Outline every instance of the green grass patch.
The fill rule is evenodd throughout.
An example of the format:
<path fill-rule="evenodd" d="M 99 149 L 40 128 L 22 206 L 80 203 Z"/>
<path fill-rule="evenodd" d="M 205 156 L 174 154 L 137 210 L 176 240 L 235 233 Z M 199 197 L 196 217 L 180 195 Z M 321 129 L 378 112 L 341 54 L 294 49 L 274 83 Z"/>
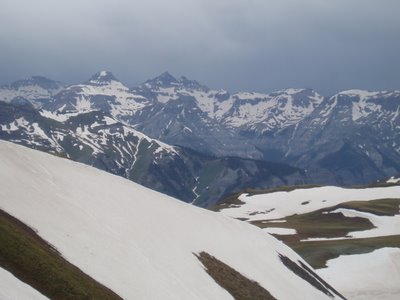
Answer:
<path fill-rule="evenodd" d="M 265 223 L 265 221 L 254 221 L 250 223 L 261 228 L 273 227 L 288 228 L 295 229 L 297 232 L 298 239 L 315 238 L 327 238 L 342 237 L 353 231 L 359 231 L 368 230 L 374 228 L 373 224 L 368 219 L 356 217 L 352 218 L 345 217 L 340 213 L 324 213 L 325 209 L 299 215 L 293 215 L 285 218 L 286 222 L 278 223 L 269 222 Z"/>
<path fill-rule="evenodd" d="M 306 184 L 308 185 L 301 185 L 285 186 L 281 186 L 273 188 L 261 190 L 253 189 L 247 189 L 242 193 L 248 193 L 250 197 L 251 196 L 262 194 L 266 194 L 278 192 L 290 192 L 299 189 L 308 189 L 312 188 L 321 187 L 320 185 L 310 184 Z"/>
<path fill-rule="evenodd" d="M 246 203 L 242 202 L 244 201 L 239 200 L 239 196 L 243 193 L 241 191 L 240 193 L 236 193 L 231 195 L 224 199 L 224 201 L 216 204 L 216 205 L 209 209 L 218 212 L 222 210 L 223 209 L 228 208 L 234 206 L 240 206 Z"/>
<path fill-rule="evenodd" d="M 351 209 L 383 216 L 393 216 L 399 213 L 400 199 L 380 199 L 369 201 L 352 201 L 308 213 L 298 215 L 294 215 L 284 218 L 285 222 L 279 223 L 264 221 L 253 221 L 252 224 L 262 228 L 272 227 L 289 228 L 297 230 L 298 239 L 317 238 L 327 238 L 344 237 L 351 232 L 368 230 L 374 228 L 373 224 L 366 218 L 356 217 L 346 217 L 339 213 L 331 213 L 338 208 L 347 209 Z"/>
<path fill-rule="evenodd" d="M 0 209 L 0 266 L 9 271 L 22 281 L 30 285 L 43 294 L 51 299 L 122 299 L 109 289 L 105 287 L 84 273 L 79 269 L 64 259 L 54 248 L 41 238 L 30 228 L 5 212 Z"/>
<path fill-rule="evenodd" d="M 363 212 L 371 213 L 376 215 L 383 216 L 392 216 L 396 215 L 400 213 L 399 208 L 400 203 L 400 199 L 378 199 L 380 200 L 364 201 L 353 201 L 340 204 L 334 207 L 334 209 L 339 208 L 351 209 Z"/>
<path fill-rule="evenodd" d="M 338 208 L 351 209 L 383 216 L 393 216 L 399 213 L 400 199 L 380 199 L 369 201 L 352 201 L 304 214 L 290 216 L 283 219 L 287 221 L 277 223 L 265 221 L 255 221 L 250 223 L 261 228 L 273 227 L 290 228 L 297 230 L 297 235 L 274 235 L 288 245 L 307 261 L 311 265 L 315 268 L 321 268 L 326 267 L 327 260 L 335 258 L 341 255 L 359 254 L 368 253 L 384 247 L 396 247 L 400 248 L 400 235 L 358 239 L 348 239 L 325 241 L 300 241 L 309 238 L 329 238 L 344 237 L 354 231 L 359 231 L 368 230 L 374 228 L 373 224 L 366 218 L 353 217 L 351 218 L 343 216 L 341 213 L 330 213 Z"/>
<path fill-rule="evenodd" d="M 392 236 L 376 237 L 372 238 L 352 239 L 335 240 L 325 241 L 318 241 L 300 242 L 287 239 L 285 242 L 311 265 L 315 268 L 322 268 L 326 267 L 326 262 L 330 259 L 338 258 L 341 255 L 346 255 L 370 253 L 375 250 L 386 247 L 393 247 L 400 248 L 400 235 L 394 235 Z"/>
<path fill-rule="evenodd" d="M 239 300 L 277 300 L 270 293 L 256 282 L 247 278 L 229 266 L 205 252 L 200 253 L 195 255 L 205 267 L 207 272 L 218 284 L 232 295 L 234 299 Z"/>

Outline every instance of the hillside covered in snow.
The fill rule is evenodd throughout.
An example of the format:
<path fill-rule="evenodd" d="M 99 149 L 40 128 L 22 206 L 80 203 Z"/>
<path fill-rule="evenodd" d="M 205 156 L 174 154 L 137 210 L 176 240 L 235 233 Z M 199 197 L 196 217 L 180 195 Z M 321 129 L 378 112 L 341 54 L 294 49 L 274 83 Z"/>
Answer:
<path fill-rule="evenodd" d="M 225 216 L 189 205 L 121 178 L 72 161 L 2 141 L 0 145 L 0 207 L 3 212 L 16 218 L 31 228 L 68 261 L 124 299 L 232 299 L 235 292 L 225 285 L 223 278 L 217 278 L 213 267 L 226 270 L 236 278 L 256 285 L 261 294 L 269 296 L 259 299 L 324 299 L 341 298 L 341 296 L 315 274 L 307 263 L 285 245 L 257 228 Z M 12 295 L 19 299 L 28 299 L 31 292 L 17 279 L 2 271 L 1 276 L 8 279 L 0 282 L 3 295 Z M 2 263 L 1 268 L 7 268 L 7 264 Z"/>

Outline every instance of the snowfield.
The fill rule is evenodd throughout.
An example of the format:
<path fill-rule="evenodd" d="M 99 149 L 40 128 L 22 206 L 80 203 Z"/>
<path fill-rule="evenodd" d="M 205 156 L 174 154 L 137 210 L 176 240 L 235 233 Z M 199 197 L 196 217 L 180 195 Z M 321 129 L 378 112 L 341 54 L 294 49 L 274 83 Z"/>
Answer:
<path fill-rule="evenodd" d="M 367 238 L 374 237 L 395 235 L 400 234 L 400 215 L 390 216 L 378 216 L 374 214 L 370 213 L 362 212 L 356 210 L 348 209 L 338 209 L 331 212 L 332 213 L 342 213 L 346 217 L 359 217 L 367 219 L 376 227 L 369 230 L 359 231 L 355 231 L 351 232 L 348 236 L 354 238 Z"/>
<path fill-rule="evenodd" d="M 335 286 L 340 286 L 342 293 L 350 299 L 359 300 L 373 300 L 377 299 L 382 300 L 392 300 L 399 299 L 400 291 L 400 249 L 396 248 L 383 248 L 367 254 L 349 255 L 343 256 L 327 261 L 328 268 L 321 269 L 316 272 Z"/>
<path fill-rule="evenodd" d="M 400 198 L 400 186 L 382 187 L 359 189 L 354 189 L 329 186 L 324 187 L 320 187 L 304 189 L 298 189 L 288 192 L 278 192 L 262 194 L 251 196 L 247 194 L 242 194 L 238 199 L 245 203 L 239 206 L 229 207 L 220 211 L 224 214 L 236 218 L 245 218 L 252 221 L 279 219 L 292 215 L 306 213 L 332 206 L 345 202 L 352 201 L 368 201 L 377 199 L 396 198 Z"/>
<path fill-rule="evenodd" d="M 248 278 L 256 281 L 278 299 L 332 299 L 296 275 L 282 263 L 278 254 L 283 254 L 295 262 L 303 260 L 285 245 L 258 228 L 223 215 L 198 208 L 143 187 L 127 180 L 90 167 L 6 142 L 0 141 L 0 208 L 19 219 L 37 231 L 39 235 L 57 248 L 66 259 L 125 299 L 232 299 L 231 295 L 217 284 L 206 272 L 203 266 L 194 254 L 204 251 L 227 264 Z M 8 290 L 21 289 L 13 285 L 6 285 L 3 294 L 8 295 Z M 22 295 L 19 299 L 31 299 Z"/>

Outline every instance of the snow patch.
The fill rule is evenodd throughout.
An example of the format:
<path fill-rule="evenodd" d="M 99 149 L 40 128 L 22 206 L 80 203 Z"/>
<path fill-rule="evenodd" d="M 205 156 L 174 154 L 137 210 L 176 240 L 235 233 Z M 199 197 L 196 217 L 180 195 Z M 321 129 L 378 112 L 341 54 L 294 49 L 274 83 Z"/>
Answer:
<path fill-rule="evenodd" d="M 368 230 L 360 231 L 356 231 L 350 232 L 348 236 L 352 238 L 367 238 L 385 236 L 395 235 L 400 234 L 400 215 L 390 216 L 378 216 L 374 214 L 355 210 L 351 209 L 345 209 L 341 208 L 335 210 L 329 213 L 340 213 L 347 217 L 356 217 L 365 218 L 369 220 L 376 228 Z"/>
<path fill-rule="evenodd" d="M 287 228 L 271 227 L 267 227 L 269 228 L 263 228 L 263 231 L 265 231 L 269 233 L 270 234 L 287 235 L 293 235 L 297 234 L 297 231 L 295 229 Z"/>
<path fill-rule="evenodd" d="M 393 176 L 385 182 L 390 183 L 391 183 L 395 184 L 400 182 L 400 178 L 396 178 Z"/>
<path fill-rule="evenodd" d="M 235 218 L 245 218 L 251 221 L 279 219 L 295 214 L 300 214 L 310 212 L 327 207 L 333 206 L 348 201 L 368 201 L 377 199 L 392 198 L 398 198 L 400 194 L 400 186 L 381 187 L 360 189 L 350 189 L 330 186 L 305 189 L 298 189 L 288 192 L 277 192 L 250 196 L 243 194 L 238 198 L 245 204 L 235 207 L 225 208 L 221 210 L 222 213 Z M 254 215 L 253 213 L 259 211 L 266 211 L 267 213 Z M 302 205 L 305 201 L 309 201 L 308 205 Z"/>
<path fill-rule="evenodd" d="M 347 255 L 338 257 L 327 262 L 328 268 L 316 270 L 319 275 L 341 291 L 343 295 L 349 299 L 360 300 L 391 300 L 400 299 L 400 249 L 396 248 L 383 248 L 367 254 Z"/>

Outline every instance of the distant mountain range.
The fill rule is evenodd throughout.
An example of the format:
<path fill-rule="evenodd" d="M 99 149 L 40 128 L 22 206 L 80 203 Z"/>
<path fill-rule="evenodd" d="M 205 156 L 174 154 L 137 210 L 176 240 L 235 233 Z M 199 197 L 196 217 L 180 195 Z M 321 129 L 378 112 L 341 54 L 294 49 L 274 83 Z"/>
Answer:
<path fill-rule="evenodd" d="M 134 88 L 128 88 L 107 71 L 100 71 L 84 83 L 69 86 L 38 76 L 16 82 L 0 88 L 0 138 L 69 157 L 131 179 L 152 188 L 190 202 L 205 206 L 211 205 L 223 196 L 246 187 L 263 188 L 287 184 L 311 183 L 349 185 L 362 184 L 400 174 L 400 91 L 371 92 L 356 90 L 345 91 L 330 97 L 324 97 L 310 89 L 288 89 L 268 94 L 254 93 L 241 93 L 231 94 L 223 90 L 213 90 L 185 77 L 177 79 L 167 72 Z"/>

